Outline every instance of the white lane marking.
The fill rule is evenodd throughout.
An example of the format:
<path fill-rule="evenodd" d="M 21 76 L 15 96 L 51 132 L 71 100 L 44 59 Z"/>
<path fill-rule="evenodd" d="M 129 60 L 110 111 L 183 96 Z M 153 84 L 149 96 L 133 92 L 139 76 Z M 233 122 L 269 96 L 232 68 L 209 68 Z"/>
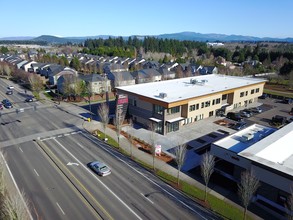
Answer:
<path fill-rule="evenodd" d="M 40 141 L 43 141 L 50 140 L 54 138 L 52 137 L 47 137 L 49 138 L 45 138 Z"/>
<path fill-rule="evenodd" d="M 39 176 L 38 172 L 34 169 L 34 171 L 38 177 L 39 177 Z"/>
<path fill-rule="evenodd" d="M 72 162 L 74 163 L 70 162 L 68 162 L 67 165 L 69 166 L 73 165 L 78 166 L 80 165 L 77 163 Z"/>
<path fill-rule="evenodd" d="M 20 197 L 21 197 L 22 202 L 23 202 L 28 214 L 30 219 L 33 220 L 33 218 L 28 207 L 26 202 L 25 202 L 21 192 L 20 191 L 18 186 L 15 180 L 9 167 L 2 153 L 0 153 L 3 160 L 9 173 L 10 177 L 11 177 L 14 184 L 18 192 Z"/>
<path fill-rule="evenodd" d="M 19 146 L 19 150 L 23 153 L 23 151 Z"/>
<path fill-rule="evenodd" d="M 64 216 L 65 214 L 65 213 L 57 201 L 56 204 L 61 211 Z"/>
<path fill-rule="evenodd" d="M 72 135 L 77 134 L 77 132 L 71 132 Z"/>
<path fill-rule="evenodd" d="M 84 148 L 85 147 L 77 142 L 75 143 L 82 148 L 83 150 Z"/>
<path fill-rule="evenodd" d="M 145 178 L 150 182 L 158 187 L 166 193 L 172 197 L 186 207 L 204 219 L 207 220 L 204 216 L 197 211 L 195 210 L 187 204 L 182 201 L 175 196 L 171 193 L 169 192 L 158 184 L 149 178 L 139 171 L 137 170 L 129 164 L 120 158 L 118 157 L 109 150 L 99 143 L 94 139 L 92 137 L 85 135 L 87 134 L 82 133 L 82 135 L 89 139 L 100 146 L 106 151 L 125 164 L 133 170 Z M 174 190 L 173 187 L 172 189 Z"/>
<path fill-rule="evenodd" d="M 64 134 L 64 136 L 69 136 L 71 134 Z"/>
<path fill-rule="evenodd" d="M 155 203 L 148 198 L 148 197 L 141 193 L 140 194 L 152 204 L 153 204 Z"/>
<path fill-rule="evenodd" d="M 132 213 L 139 219 L 142 220 L 142 218 L 137 214 L 121 199 L 111 190 L 92 172 L 79 160 L 67 149 L 56 139 L 52 139 L 56 142 L 72 157 L 91 175 L 98 181 L 99 181 L 101 185 L 102 185 L 115 197 Z"/>
<path fill-rule="evenodd" d="M 62 137 L 64 135 L 59 135 L 56 137 Z M 52 138 L 55 139 L 55 137 Z"/>

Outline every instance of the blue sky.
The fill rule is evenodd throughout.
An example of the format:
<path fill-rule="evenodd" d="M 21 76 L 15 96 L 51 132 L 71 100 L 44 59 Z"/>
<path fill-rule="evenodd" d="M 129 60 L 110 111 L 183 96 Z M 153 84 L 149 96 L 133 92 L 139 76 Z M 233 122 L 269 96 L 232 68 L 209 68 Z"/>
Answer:
<path fill-rule="evenodd" d="M 234 34 L 261 37 L 293 37 L 293 0 L 221 0 L 176 0 L 148 0 L 144 1 L 124 0 L 101 1 L 97 0 L 21 0 L 0 0 L 1 16 L 0 37 L 27 36 L 38 36 L 46 34 L 66 37 L 71 36 L 85 36 L 108 35 L 122 36 L 137 35 L 153 35 L 189 31 L 201 33 Z"/>

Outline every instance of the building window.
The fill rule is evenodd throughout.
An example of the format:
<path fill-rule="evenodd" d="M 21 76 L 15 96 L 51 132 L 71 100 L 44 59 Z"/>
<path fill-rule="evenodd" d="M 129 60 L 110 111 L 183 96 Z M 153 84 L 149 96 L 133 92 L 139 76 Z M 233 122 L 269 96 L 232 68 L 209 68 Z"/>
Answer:
<path fill-rule="evenodd" d="M 206 101 L 205 103 L 205 107 L 209 107 L 210 105 L 210 101 Z"/>
<path fill-rule="evenodd" d="M 189 110 L 190 112 L 195 110 L 195 105 L 191 105 L 189 108 Z"/>
<path fill-rule="evenodd" d="M 137 104 L 136 100 L 134 100 L 133 105 L 136 106 L 137 106 Z"/>
<path fill-rule="evenodd" d="M 212 101 L 212 105 L 215 105 L 216 100 L 214 98 Z"/>
<path fill-rule="evenodd" d="M 248 91 L 246 91 L 245 94 L 246 97 L 248 95 Z"/>
<path fill-rule="evenodd" d="M 153 105 L 153 109 L 154 113 L 162 115 L 164 110 L 165 109 L 161 106 L 157 105 Z"/>
<path fill-rule="evenodd" d="M 251 91 L 251 94 L 254 94 L 255 92 L 255 90 L 253 88 Z"/>
<path fill-rule="evenodd" d="M 219 104 L 221 101 L 219 97 L 217 100 L 216 98 L 216 104 Z"/>
<path fill-rule="evenodd" d="M 177 107 L 169 108 L 168 110 L 168 114 L 174 114 L 180 112 L 180 106 L 175 106 Z"/>
<path fill-rule="evenodd" d="M 201 108 L 204 108 L 204 102 L 201 103 Z"/>
<path fill-rule="evenodd" d="M 167 123 L 167 131 L 168 133 L 171 132 L 179 130 L 179 122 L 174 122 L 172 123 Z"/>
<path fill-rule="evenodd" d="M 227 98 L 227 94 L 223 95 L 222 96 L 222 100 L 226 100 Z"/>
<path fill-rule="evenodd" d="M 257 94 L 259 92 L 259 88 L 257 88 L 256 91 Z"/>
<path fill-rule="evenodd" d="M 214 115 L 214 111 L 210 111 L 209 113 L 209 117 L 213 116 Z"/>
<path fill-rule="evenodd" d="M 241 92 L 240 95 L 240 97 L 244 97 L 244 92 Z"/>
<path fill-rule="evenodd" d="M 200 109 L 199 108 L 199 104 L 196 104 L 196 110 Z"/>

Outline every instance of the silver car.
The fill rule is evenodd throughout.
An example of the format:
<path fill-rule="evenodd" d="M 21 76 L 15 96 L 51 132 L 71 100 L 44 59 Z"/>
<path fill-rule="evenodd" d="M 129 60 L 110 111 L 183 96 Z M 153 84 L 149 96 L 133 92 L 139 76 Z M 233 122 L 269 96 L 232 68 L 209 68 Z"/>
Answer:
<path fill-rule="evenodd" d="M 110 174 L 111 174 L 111 169 L 105 164 L 101 162 L 97 161 L 94 161 L 88 164 L 89 168 L 93 170 L 96 173 L 101 176 L 106 176 Z"/>

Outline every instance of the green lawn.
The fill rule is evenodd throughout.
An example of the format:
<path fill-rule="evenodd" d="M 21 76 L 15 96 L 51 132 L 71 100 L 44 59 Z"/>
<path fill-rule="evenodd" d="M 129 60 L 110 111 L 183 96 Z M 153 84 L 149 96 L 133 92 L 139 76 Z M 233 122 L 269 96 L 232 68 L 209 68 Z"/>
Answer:
<path fill-rule="evenodd" d="M 243 210 L 228 203 L 212 195 L 208 194 L 207 199 L 207 203 L 204 203 L 204 191 L 198 188 L 181 180 L 178 188 L 184 193 L 192 198 L 197 202 L 210 209 L 216 213 L 220 216 L 225 219 L 237 220 L 238 219 L 243 219 Z M 164 181 L 172 186 L 177 187 L 177 178 L 160 170 L 156 169 L 155 174 Z M 133 158 L 135 161 L 144 167 L 149 170 L 153 170 L 152 164 L 147 164 L 143 161 L 136 159 L 138 158 Z M 108 139 L 108 144 L 118 149 L 118 144 L 115 140 L 108 136 L 106 136 Z M 96 135 L 99 139 L 104 140 L 104 133 L 100 131 L 97 131 Z M 247 215 L 246 219 L 250 220 L 254 219 Z M 125 154 L 126 152 L 121 152 Z"/>

